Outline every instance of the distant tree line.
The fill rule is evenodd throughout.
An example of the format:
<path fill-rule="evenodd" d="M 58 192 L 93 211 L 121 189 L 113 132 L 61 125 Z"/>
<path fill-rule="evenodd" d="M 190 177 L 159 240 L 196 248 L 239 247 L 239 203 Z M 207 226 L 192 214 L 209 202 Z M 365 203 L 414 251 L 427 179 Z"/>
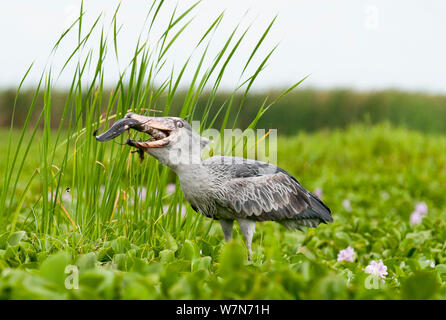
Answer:
<path fill-rule="evenodd" d="M 358 92 L 344 89 L 324 91 L 320 90 L 307 89 L 291 92 L 276 103 L 265 113 L 258 123 L 256 127 L 267 128 L 277 128 L 280 134 L 292 135 L 302 131 L 314 131 L 324 129 L 343 128 L 353 123 L 362 122 L 374 123 L 385 122 L 415 130 L 432 133 L 446 133 L 446 96 L 432 95 L 421 93 L 411 93 L 391 90 L 371 92 Z M 237 120 L 237 126 L 241 128 L 247 127 L 255 117 L 259 108 L 268 95 L 270 102 L 279 95 L 279 91 L 268 91 L 249 94 L 246 98 Z M 16 90 L 0 90 L 0 127 L 10 127 Z M 14 126 L 18 128 L 22 127 L 33 99 L 34 90 L 26 90 L 21 92 L 17 100 Z M 54 127 L 58 126 L 68 94 L 64 91 L 53 91 L 51 98 L 52 110 L 51 122 Z M 217 95 L 212 102 L 212 106 L 208 119 L 213 119 L 221 105 L 230 101 L 231 93 L 222 93 Z M 199 120 L 209 101 L 209 94 L 205 93 L 197 101 L 197 108 L 193 117 Z M 169 114 L 176 115 L 186 96 L 186 92 L 178 92 L 172 104 Z M 36 122 L 43 104 L 43 92 L 38 95 L 36 102 L 36 110 L 33 114 L 31 121 Z M 243 97 L 241 93 L 235 96 L 232 101 L 234 108 L 238 108 Z M 219 128 L 225 115 L 218 114 L 213 127 Z M 163 110 L 164 101 L 161 97 L 152 108 Z M 101 106 L 104 110 L 108 102 L 106 97 Z M 232 112 L 229 124 L 234 120 L 236 112 Z M 105 92 L 104 97 L 109 96 Z"/>

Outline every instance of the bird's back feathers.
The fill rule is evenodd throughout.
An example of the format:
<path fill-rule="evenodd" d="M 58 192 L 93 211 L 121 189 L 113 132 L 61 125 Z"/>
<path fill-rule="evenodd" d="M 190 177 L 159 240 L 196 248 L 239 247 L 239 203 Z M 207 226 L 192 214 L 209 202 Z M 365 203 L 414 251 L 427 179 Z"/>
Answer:
<path fill-rule="evenodd" d="M 242 218 L 258 221 L 272 220 L 278 222 L 291 229 L 300 229 L 301 226 L 316 227 L 321 223 L 333 222 L 330 210 L 320 199 L 306 189 L 292 176 L 282 169 L 264 162 L 240 158 L 215 156 L 201 163 L 216 175 L 216 189 L 212 197 L 218 209 L 223 210 L 228 209 L 235 219 Z"/>

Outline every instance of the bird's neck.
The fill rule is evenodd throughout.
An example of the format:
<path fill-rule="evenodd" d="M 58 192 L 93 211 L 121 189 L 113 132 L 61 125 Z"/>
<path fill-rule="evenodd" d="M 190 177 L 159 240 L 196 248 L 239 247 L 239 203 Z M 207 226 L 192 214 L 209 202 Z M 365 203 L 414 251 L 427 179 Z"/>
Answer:
<path fill-rule="evenodd" d="M 185 163 L 176 165 L 171 167 L 174 171 L 179 177 L 187 175 L 202 173 L 204 169 L 200 159 L 200 161 L 196 163 Z"/>
<path fill-rule="evenodd" d="M 197 168 L 201 167 L 201 155 L 204 147 L 209 143 L 208 139 L 202 137 L 196 133 L 191 131 L 189 135 L 175 137 L 177 138 L 164 148 L 150 148 L 146 151 L 156 158 L 163 164 L 168 166 L 174 170 L 178 175 L 182 172 L 187 172 L 197 170 Z"/>
<path fill-rule="evenodd" d="M 167 166 L 174 170 L 175 172 L 179 172 L 191 170 L 198 166 L 201 166 L 201 150 L 199 147 L 195 149 L 188 148 L 184 147 L 176 147 L 171 149 L 166 150 L 162 148 L 148 148 L 147 152 L 159 160 L 162 164 Z"/>
<path fill-rule="evenodd" d="M 186 199 L 193 204 L 195 197 L 206 194 L 209 190 L 209 186 L 212 182 L 212 178 L 209 174 L 205 167 L 200 163 L 196 164 L 192 164 L 179 166 L 173 169 L 178 176 L 180 182 L 181 188 Z"/>

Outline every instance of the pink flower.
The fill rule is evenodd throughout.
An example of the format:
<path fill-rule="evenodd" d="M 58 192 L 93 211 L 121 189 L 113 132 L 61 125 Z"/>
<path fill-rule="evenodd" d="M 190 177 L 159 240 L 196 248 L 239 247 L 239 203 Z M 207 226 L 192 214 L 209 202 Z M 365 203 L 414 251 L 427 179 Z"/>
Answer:
<path fill-rule="evenodd" d="M 415 211 L 422 215 L 427 215 L 428 211 L 428 207 L 426 203 L 424 202 L 420 202 L 416 204 Z"/>
<path fill-rule="evenodd" d="M 429 263 L 429 265 L 431 268 L 435 268 L 435 261 L 433 260 L 426 260 L 427 263 Z"/>
<path fill-rule="evenodd" d="M 176 208 L 178 214 L 179 212 L 181 216 L 182 217 L 184 218 L 187 212 L 187 209 L 185 205 L 182 205 L 181 208 L 178 204 Z M 164 205 L 162 209 L 163 213 L 163 214 L 167 214 L 170 207 L 170 205 Z M 171 210 L 175 210 L 175 208 L 174 208 Z"/>
<path fill-rule="evenodd" d="M 314 193 L 317 197 L 321 199 L 323 195 L 323 193 L 322 188 L 319 187 L 315 189 Z"/>
<path fill-rule="evenodd" d="M 374 260 L 365 268 L 365 272 L 372 275 L 382 278 L 386 278 L 384 277 L 388 274 L 387 269 L 387 265 L 386 267 L 380 259 L 378 263 Z"/>
<path fill-rule="evenodd" d="M 337 258 L 337 262 L 338 260 L 339 262 L 344 260 L 346 261 L 353 262 L 355 253 L 354 249 L 349 246 L 345 249 L 339 251 Z"/>
<path fill-rule="evenodd" d="M 420 224 L 422 221 L 422 216 L 418 211 L 414 211 L 414 213 L 413 211 L 410 217 L 410 224 L 413 225 Z"/>
<path fill-rule="evenodd" d="M 352 210 L 350 200 L 346 199 L 344 200 L 343 200 L 342 204 L 344 208 L 347 212 L 350 212 Z"/>
<path fill-rule="evenodd" d="M 166 192 L 169 193 L 174 193 L 176 189 L 176 185 L 174 184 L 168 184 L 166 187 Z"/>
<path fill-rule="evenodd" d="M 410 217 L 410 224 L 413 225 L 420 224 L 422 221 L 423 216 L 427 215 L 428 211 L 428 207 L 426 203 L 424 202 L 420 202 L 416 204 L 414 212 L 413 211 Z"/>
<path fill-rule="evenodd" d="M 136 191 L 138 195 L 139 196 L 140 196 L 141 201 L 144 201 L 147 197 L 147 188 L 143 186 L 142 187 L 138 187 Z"/>

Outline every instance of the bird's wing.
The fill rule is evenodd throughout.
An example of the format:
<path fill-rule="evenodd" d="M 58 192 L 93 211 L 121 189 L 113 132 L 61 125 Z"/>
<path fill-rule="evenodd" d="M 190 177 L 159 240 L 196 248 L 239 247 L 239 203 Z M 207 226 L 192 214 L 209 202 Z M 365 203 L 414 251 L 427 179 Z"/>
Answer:
<path fill-rule="evenodd" d="M 280 221 L 294 220 L 298 224 L 315 227 L 322 222 L 332 222 L 331 212 L 327 206 L 317 197 L 300 185 L 298 181 L 284 170 L 266 163 L 251 160 L 250 162 L 238 162 L 231 165 L 223 164 L 225 171 L 231 170 L 231 177 L 225 180 L 219 187 L 215 197 L 218 205 L 222 207 L 229 208 L 234 214 L 236 218 L 246 218 L 261 221 L 269 220 Z M 290 225 L 294 229 L 296 226 Z"/>

